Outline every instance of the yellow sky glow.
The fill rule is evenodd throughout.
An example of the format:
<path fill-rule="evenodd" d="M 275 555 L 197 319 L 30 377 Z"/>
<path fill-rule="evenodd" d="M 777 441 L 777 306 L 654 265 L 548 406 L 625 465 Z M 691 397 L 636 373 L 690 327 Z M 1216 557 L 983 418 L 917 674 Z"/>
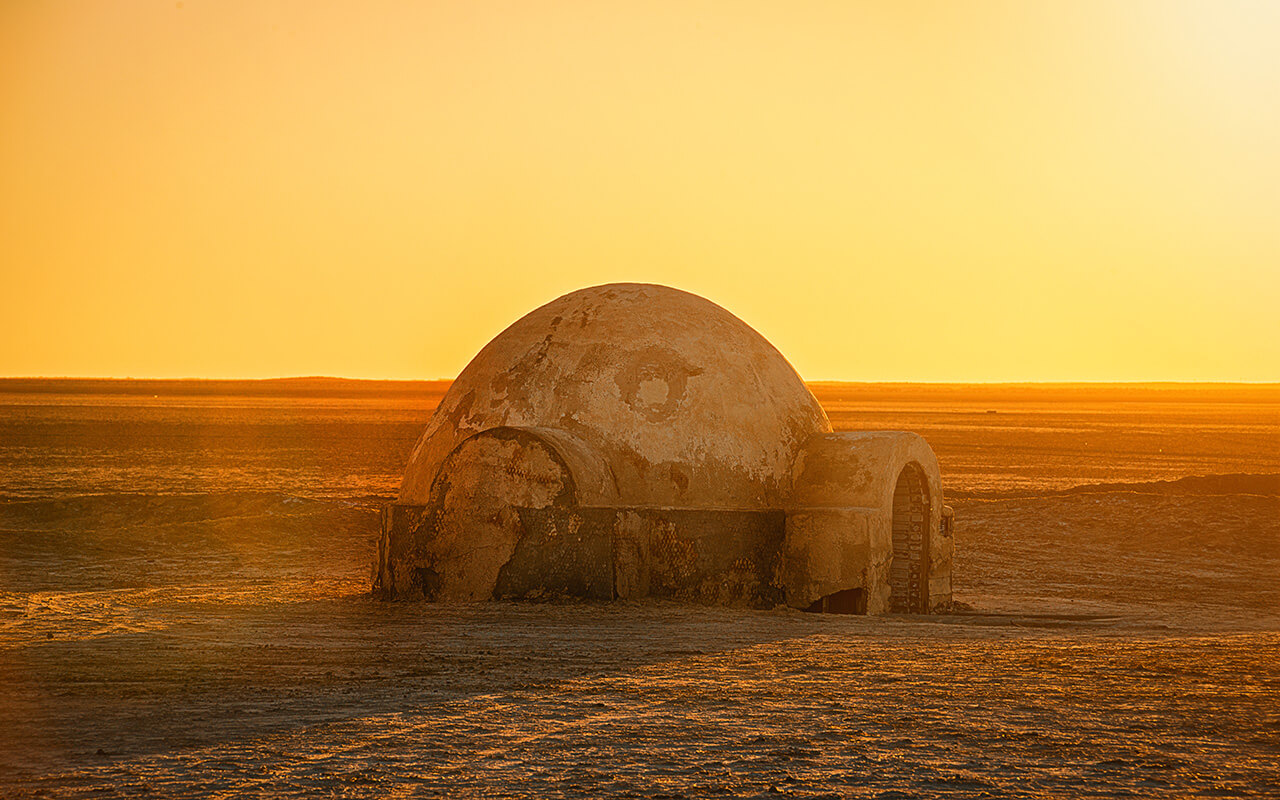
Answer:
<path fill-rule="evenodd" d="M 667 283 L 716 300 L 768 336 L 807 379 L 946 381 L 1051 380 L 1280 380 L 1280 4 L 1269 2 L 792 2 L 482 3 L 358 2 L 19 2 L 0 6 L 0 375 L 441 377 L 454 375 L 489 338 L 529 309 L 576 287 L 621 280 Z"/>

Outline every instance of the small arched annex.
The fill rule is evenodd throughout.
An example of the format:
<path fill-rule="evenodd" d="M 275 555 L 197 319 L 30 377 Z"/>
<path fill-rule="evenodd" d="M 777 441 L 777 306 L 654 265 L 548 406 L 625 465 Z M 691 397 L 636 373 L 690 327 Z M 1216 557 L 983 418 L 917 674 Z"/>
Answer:
<path fill-rule="evenodd" d="M 949 528 L 944 531 L 941 483 L 936 457 L 922 437 L 907 432 L 850 432 L 814 437 L 797 461 L 795 486 L 787 516 L 786 548 L 782 580 L 790 605 L 813 610 L 849 613 L 928 612 L 950 601 L 952 539 Z"/>

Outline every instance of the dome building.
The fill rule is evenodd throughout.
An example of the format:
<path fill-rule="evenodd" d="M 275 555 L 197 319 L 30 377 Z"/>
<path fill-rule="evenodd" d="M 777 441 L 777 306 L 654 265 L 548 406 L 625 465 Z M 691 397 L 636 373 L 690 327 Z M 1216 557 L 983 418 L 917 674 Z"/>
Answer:
<path fill-rule="evenodd" d="M 384 510 L 373 589 L 381 597 L 457 601 L 570 595 L 602 599 L 664 597 L 704 603 L 854 612 L 929 611 L 950 601 L 951 540 L 936 459 L 924 440 L 911 433 L 834 433 L 823 409 L 785 358 L 756 331 L 721 307 L 692 294 L 657 285 L 613 284 L 575 291 L 534 310 L 491 340 L 453 382 L 414 449 L 396 502 Z"/>

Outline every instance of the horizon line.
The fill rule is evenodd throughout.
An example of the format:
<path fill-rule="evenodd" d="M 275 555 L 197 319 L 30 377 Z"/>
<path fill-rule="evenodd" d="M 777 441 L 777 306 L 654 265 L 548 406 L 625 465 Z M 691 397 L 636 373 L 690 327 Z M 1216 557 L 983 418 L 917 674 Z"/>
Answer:
<path fill-rule="evenodd" d="M 1280 380 L 1166 379 L 1134 379 L 1116 380 L 1094 379 L 1054 379 L 1038 380 L 1016 379 L 976 380 L 892 380 L 824 378 L 808 379 L 801 377 L 804 384 L 824 384 L 982 386 L 1083 386 L 1092 385 L 1133 386 L 1137 385 L 1238 386 L 1280 386 Z M 218 377 L 196 376 L 169 377 L 137 376 L 19 376 L 0 376 L 0 381 L 47 381 L 222 382 L 319 381 L 333 381 L 379 383 L 437 383 L 454 381 L 458 377 L 410 378 L 378 378 L 329 375 L 306 375 L 259 377 Z"/>

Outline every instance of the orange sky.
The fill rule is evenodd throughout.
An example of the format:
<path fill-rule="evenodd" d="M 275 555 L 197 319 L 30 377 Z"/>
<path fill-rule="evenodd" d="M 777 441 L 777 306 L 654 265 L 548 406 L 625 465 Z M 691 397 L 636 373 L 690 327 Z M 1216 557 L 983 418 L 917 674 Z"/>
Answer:
<path fill-rule="evenodd" d="M 14 0 L 0 8 L 0 375 L 441 377 L 454 375 L 489 338 L 528 309 L 579 286 L 622 280 L 670 283 L 724 304 L 771 339 L 806 378 L 860 380 L 1280 380 L 1280 4 L 1271 2 L 882 2 L 390 3 Z"/>

